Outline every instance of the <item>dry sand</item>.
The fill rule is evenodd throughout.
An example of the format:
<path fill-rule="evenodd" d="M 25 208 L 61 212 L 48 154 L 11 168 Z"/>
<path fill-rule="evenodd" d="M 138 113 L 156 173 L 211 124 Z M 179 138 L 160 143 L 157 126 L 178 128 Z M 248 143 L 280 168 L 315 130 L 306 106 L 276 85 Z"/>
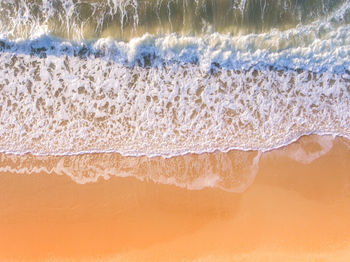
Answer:
<path fill-rule="evenodd" d="M 48 174 L 46 172 L 17 174 L 12 172 L 1 172 L 0 177 L 0 261 L 184 261 L 350 261 L 350 150 L 345 139 L 337 138 L 332 149 L 327 153 L 310 163 L 292 160 L 290 156 L 294 145 L 263 154 L 259 163 L 259 169 L 254 181 L 243 193 L 226 192 L 216 188 L 192 190 L 146 181 L 141 181 L 133 177 L 113 177 L 109 180 L 99 179 L 96 183 L 78 184 L 66 175 Z M 310 152 L 320 150 L 310 147 Z"/>

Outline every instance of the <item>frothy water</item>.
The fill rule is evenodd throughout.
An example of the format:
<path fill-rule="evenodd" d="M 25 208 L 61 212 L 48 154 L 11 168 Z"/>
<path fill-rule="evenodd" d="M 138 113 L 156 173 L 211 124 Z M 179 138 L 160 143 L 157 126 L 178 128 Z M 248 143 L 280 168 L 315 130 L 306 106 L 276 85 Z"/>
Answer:
<path fill-rule="evenodd" d="M 232 149 L 266 151 L 289 144 L 304 135 L 314 134 L 350 137 L 350 1 L 313 0 L 309 1 L 278 0 L 274 1 L 259 0 L 207 1 L 166 0 L 158 1 L 117 0 L 113 1 L 58 0 L 52 1 L 2 0 L 0 7 L 0 152 L 23 154 L 28 152 L 38 155 L 66 155 L 99 152 L 116 152 L 126 156 L 156 156 L 169 157 L 192 153 L 227 151 Z M 185 175 L 181 178 L 167 174 L 165 165 L 158 174 L 148 175 L 155 181 L 175 184 L 195 189 L 204 185 L 231 188 L 214 172 L 188 180 Z M 332 141 L 324 140 L 321 152 L 311 153 L 296 151 L 290 156 L 299 161 L 310 162 L 331 149 Z M 257 164 L 258 155 L 246 159 Z M 256 167 L 245 171 L 254 175 Z"/>
<path fill-rule="evenodd" d="M 273 68 L 228 69 L 215 67 L 210 70 L 203 69 L 195 64 L 172 63 L 159 66 L 128 66 L 110 59 L 73 56 L 58 56 L 45 54 L 45 58 L 23 53 L 4 52 L 0 55 L 1 89 L 0 108 L 1 112 L 0 149 L 4 152 L 44 154 L 67 154 L 87 152 L 118 152 L 124 155 L 153 155 L 171 156 L 192 152 L 199 153 L 217 150 L 226 151 L 230 149 L 255 150 L 265 151 L 288 144 L 303 135 L 313 133 L 349 136 L 349 100 L 350 93 L 349 80 L 338 72 L 314 72 L 303 69 L 297 70 L 277 70 Z"/>

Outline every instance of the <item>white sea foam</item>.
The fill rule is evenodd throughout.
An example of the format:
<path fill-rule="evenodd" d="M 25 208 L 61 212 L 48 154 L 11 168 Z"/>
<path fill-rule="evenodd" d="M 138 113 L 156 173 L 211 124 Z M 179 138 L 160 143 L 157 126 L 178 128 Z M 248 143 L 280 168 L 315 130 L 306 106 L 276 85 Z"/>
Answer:
<path fill-rule="evenodd" d="M 302 135 L 311 133 L 349 135 L 349 106 L 350 98 L 349 81 L 332 72 L 317 73 L 306 71 L 298 71 L 258 70 L 253 68 L 246 70 L 221 69 L 216 73 L 211 73 L 194 64 L 174 64 L 157 67 L 144 68 L 139 66 L 129 67 L 104 58 L 84 59 L 77 57 L 48 55 L 45 59 L 25 54 L 4 53 L 0 54 L 1 92 L 1 130 L 0 147 L 2 151 L 19 153 L 30 152 L 37 154 L 60 154 L 86 152 L 103 152 L 116 151 L 126 155 L 159 155 L 168 156 L 193 152 L 205 152 L 235 148 L 246 150 L 254 149 L 267 150 L 289 143 Z"/>

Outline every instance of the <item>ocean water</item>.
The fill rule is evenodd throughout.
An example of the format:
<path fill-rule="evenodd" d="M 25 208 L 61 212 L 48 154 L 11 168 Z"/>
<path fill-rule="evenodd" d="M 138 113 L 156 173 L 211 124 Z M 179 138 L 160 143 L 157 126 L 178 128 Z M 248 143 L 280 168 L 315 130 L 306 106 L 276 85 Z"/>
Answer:
<path fill-rule="evenodd" d="M 262 152 L 287 145 L 304 135 L 313 134 L 350 137 L 350 0 L 224 0 L 220 1 L 202 0 L 0 0 L 0 151 L 6 153 L 44 155 L 63 155 L 116 152 L 124 156 L 171 157 L 192 153 L 225 152 L 233 149 Z M 215 185 L 215 178 L 209 177 L 202 184 Z M 256 163 L 258 156 L 254 156 L 252 162 Z M 170 175 L 165 182 L 172 182 Z M 330 143 L 327 139 L 319 144 Z"/>

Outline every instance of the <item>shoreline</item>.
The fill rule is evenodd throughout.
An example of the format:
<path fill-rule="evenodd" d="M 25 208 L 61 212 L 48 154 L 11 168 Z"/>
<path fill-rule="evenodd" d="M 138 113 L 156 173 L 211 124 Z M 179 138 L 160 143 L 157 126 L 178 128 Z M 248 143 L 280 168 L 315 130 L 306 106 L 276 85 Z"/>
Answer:
<path fill-rule="evenodd" d="M 29 151 L 20 152 L 8 150 L 0 150 L 0 154 L 20 156 L 31 155 L 35 157 L 63 157 L 76 156 L 90 154 L 117 154 L 123 157 L 139 157 L 156 158 L 160 157 L 165 159 L 184 156 L 189 155 L 196 155 L 216 153 L 227 153 L 231 151 L 237 151 L 248 152 L 257 151 L 263 153 L 271 152 L 272 151 L 287 147 L 293 144 L 301 139 L 305 139 L 305 137 L 312 137 L 316 136 L 323 137 L 329 137 L 350 140 L 350 138 L 346 135 L 329 132 L 307 132 L 297 136 L 291 139 L 286 142 L 276 146 L 269 148 L 243 148 L 232 146 L 234 147 L 226 147 L 222 149 L 216 148 L 211 150 L 201 151 L 185 151 L 172 154 L 154 154 L 132 153 L 123 153 L 117 150 L 108 150 L 102 151 L 98 150 L 84 151 L 75 152 L 53 153 L 38 153 L 28 150 Z"/>
<path fill-rule="evenodd" d="M 301 137 L 287 146 L 264 152 L 253 150 L 246 151 L 242 150 L 231 150 L 227 152 L 217 151 L 198 154 L 192 153 L 176 156 L 170 158 L 141 156 L 124 156 L 118 153 L 94 153 L 71 155 L 39 155 L 27 154 L 23 155 L 0 153 L 0 172 L 23 173 L 34 173 L 43 172 L 49 174 L 67 175 L 78 184 L 95 183 L 100 178 L 107 180 L 114 176 L 121 177 L 135 177 L 142 181 L 147 180 L 163 184 L 171 184 L 183 188 L 198 190 L 209 187 L 219 188 L 231 192 L 243 192 L 253 181 L 259 169 L 260 159 L 273 155 L 287 157 L 300 163 L 309 163 L 329 152 L 335 144 L 342 143 L 350 149 L 350 141 L 343 137 L 310 135 Z"/>

